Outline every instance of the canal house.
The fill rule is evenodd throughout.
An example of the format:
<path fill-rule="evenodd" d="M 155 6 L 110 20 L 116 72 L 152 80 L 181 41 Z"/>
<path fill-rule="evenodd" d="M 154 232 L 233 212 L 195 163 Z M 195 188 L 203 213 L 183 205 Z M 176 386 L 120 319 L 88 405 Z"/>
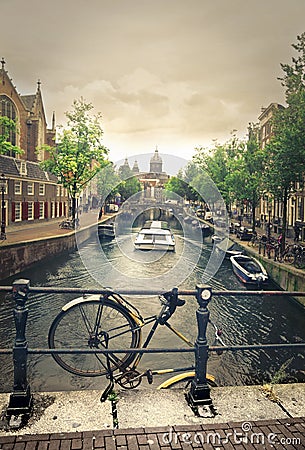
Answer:
<path fill-rule="evenodd" d="M 45 114 L 40 81 L 37 82 L 36 93 L 28 95 L 20 95 L 5 69 L 5 62 L 2 57 L 0 73 L 0 115 L 13 119 L 17 126 L 15 132 L 10 132 L 9 141 L 13 145 L 19 147 L 22 151 L 21 155 L 13 151 L 0 156 L 0 174 L 4 175 L 5 184 L 4 189 L 4 216 L 6 226 L 16 226 L 51 220 L 68 215 L 68 202 L 67 191 L 58 182 L 57 177 L 43 170 L 39 163 L 44 160 L 46 156 L 43 151 L 36 150 L 46 144 L 51 146 L 55 144 L 55 114 L 53 113 L 51 128 L 48 128 Z"/>

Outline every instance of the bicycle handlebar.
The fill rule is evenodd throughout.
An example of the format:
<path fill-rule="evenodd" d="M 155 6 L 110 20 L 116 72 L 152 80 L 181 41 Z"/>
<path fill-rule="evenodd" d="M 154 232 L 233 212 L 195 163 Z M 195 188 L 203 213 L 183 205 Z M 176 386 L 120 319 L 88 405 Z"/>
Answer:
<path fill-rule="evenodd" d="M 167 292 L 159 296 L 160 301 L 163 306 L 162 307 L 160 312 L 157 317 L 157 320 L 160 325 L 164 325 L 167 320 L 173 315 L 175 311 L 178 306 L 182 306 L 185 304 L 185 300 L 178 298 L 178 288 L 173 288 L 171 292 Z"/>

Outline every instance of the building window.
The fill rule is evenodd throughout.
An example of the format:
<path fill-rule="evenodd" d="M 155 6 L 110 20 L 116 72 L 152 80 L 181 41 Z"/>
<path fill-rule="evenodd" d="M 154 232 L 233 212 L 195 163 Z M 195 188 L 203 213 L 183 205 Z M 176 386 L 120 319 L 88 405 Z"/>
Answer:
<path fill-rule="evenodd" d="M 5 116 L 12 120 L 16 123 L 17 117 L 16 109 L 14 104 L 8 96 L 4 95 L 0 95 L 0 114 L 1 116 Z M 16 131 L 14 130 L 10 130 L 8 131 L 4 126 L 0 127 L 0 134 L 3 134 L 8 133 L 8 135 L 7 140 L 13 145 L 17 145 L 16 138 Z M 16 156 L 16 153 L 13 151 L 6 153 L 6 155 L 14 157 Z"/>
<path fill-rule="evenodd" d="M 39 202 L 39 219 L 44 219 L 44 202 Z"/>
<path fill-rule="evenodd" d="M 302 198 L 298 198 L 297 201 L 297 219 L 298 221 L 302 221 Z"/>
<path fill-rule="evenodd" d="M 15 221 L 18 222 L 16 221 L 21 221 L 22 219 L 21 210 L 22 212 L 21 207 L 21 202 L 15 202 Z"/>
<path fill-rule="evenodd" d="M 28 195 L 34 195 L 34 183 L 32 182 L 28 182 L 27 191 Z"/>
<path fill-rule="evenodd" d="M 51 208 L 50 212 L 50 216 L 51 218 L 55 218 L 55 202 L 51 202 L 50 207 Z"/>
<path fill-rule="evenodd" d="M 34 218 L 34 202 L 28 202 L 28 220 L 33 220 Z"/>
<path fill-rule="evenodd" d="M 39 195 L 45 195 L 45 185 L 41 183 L 39 185 Z"/>
<path fill-rule="evenodd" d="M 22 182 L 20 181 L 15 181 L 14 184 L 14 193 L 17 195 L 22 193 Z"/>
<path fill-rule="evenodd" d="M 25 161 L 21 161 L 20 164 L 20 174 L 23 175 L 27 175 L 27 170 L 26 163 Z"/>

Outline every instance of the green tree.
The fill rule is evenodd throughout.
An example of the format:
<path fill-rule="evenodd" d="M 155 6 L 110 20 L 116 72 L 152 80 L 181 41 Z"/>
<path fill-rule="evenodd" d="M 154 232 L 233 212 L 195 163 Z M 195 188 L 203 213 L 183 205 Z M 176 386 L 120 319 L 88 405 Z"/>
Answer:
<path fill-rule="evenodd" d="M 122 181 L 119 184 L 116 188 L 116 191 L 120 193 L 121 197 L 121 199 L 123 202 L 136 193 L 141 191 L 141 185 L 137 177 L 133 176 Z"/>
<path fill-rule="evenodd" d="M 305 170 L 305 32 L 297 38 L 297 43 L 291 46 L 298 52 L 298 56 L 292 58 L 292 64 L 281 64 L 284 75 L 280 78 L 282 85 L 285 89 L 287 107 L 283 109 L 277 109 L 274 116 L 273 123 L 273 136 L 271 140 L 265 148 L 266 154 L 266 160 L 265 181 L 269 191 L 274 197 L 282 202 L 283 208 L 283 222 L 282 231 L 283 235 L 282 244 L 284 249 L 286 235 L 287 221 L 287 208 L 289 198 L 294 191 L 296 182 L 303 183 Z"/>
<path fill-rule="evenodd" d="M 233 133 L 230 140 L 224 144 L 220 144 L 215 141 L 213 148 L 207 150 L 207 149 L 201 147 L 196 149 L 196 153 L 193 158 L 195 162 L 201 169 L 205 173 L 210 177 L 217 187 L 225 202 L 227 210 L 231 211 L 233 202 L 237 200 L 243 201 L 244 197 L 244 192 L 242 182 L 242 159 L 244 151 L 244 143 L 238 139 Z M 204 176 L 203 180 L 207 185 L 208 190 L 210 182 L 208 177 Z"/>
<path fill-rule="evenodd" d="M 248 129 L 248 138 L 242 160 L 239 184 L 239 190 L 242 189 L 244 200 L 251 206 L 252 214 L 252 228 L 255 229 L 256 225 L 256 209 L 259 204 L 262 193 L 264 189 L 264 185 L 262 175 L 264 168 L 264 152 L 259 148 L 258 131 L 258 126 L 254 124 L 250 123 Z"/>
<path fill-rule="evenodd" d="M 12 152 L 16 154 L 22 154 L 24 151 L 17 146 L 13 145 L 10 141 L 10 137 L 11 133 L 17 133 L 17 127 L 15 121 L 5 116 L 0 116 L 0 154 L 5 155 L 5 154 L 9 154 Z"/>
<path fill-rule="evenodd" d="M 67 188 L 72 204 L 72 219 L 75 219 L 77 197 L 90 180 L 108 163 L 106 158 L 108 154 L 108 149 L 102 145 L 102 141 L 103 131 L 101 127 L 101 114 L 91 115 L 91 111 L 94 106 L 90 103 L 86 103 L 82 97 L 80 100 L 75 100 L 71 111 L 65 113 L 67 118 L 67 128 L 61 130 L 56 147 L 43 146 L 42 149 L 48 151 L 49 158 L 41 163 L 42 167 L 54 174 L 58 177 L 60 183 Z"/>
<path fill-rule="evenodd" d="M 109 162 L 106 166 L 101 169 L 96 176 L 97 178 L 97 191 L 101 199 L 101 204 L 104 204 L 107 197 L 115 191 L 120 183 L 120 179 L 117 173 L 116 174 L 115 168 L 112 162 Z"/>

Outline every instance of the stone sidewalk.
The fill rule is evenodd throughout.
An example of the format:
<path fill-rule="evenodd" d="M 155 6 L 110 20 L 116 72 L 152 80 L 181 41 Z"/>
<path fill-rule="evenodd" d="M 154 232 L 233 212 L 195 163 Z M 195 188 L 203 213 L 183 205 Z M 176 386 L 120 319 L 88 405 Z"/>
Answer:
<path fill-rule="evenodd" d="M 242 386 L 211 388 L 211 396 L 216 415 L 212 414 L 210 409 L 202 407 L 199 411 L 201 416 L 196 416 L 185 400 L 184 392 L 180 389 L 162 390 L 122 390 L 117 392 L 119 398 L 115 404 L 108 400 L 104 403 L 99 402 L 101 391 L 86 391 L 54 392 L 34 394 L 34 414 L 25 428 L 18 430 L 0 431 L 0 448 L 4 450 L 59 449 L 93 449 L 97 448 L 129 450 L 146 449 L 190 449 L 194 448 L 221 449 L 271 449 L 305 449 L 305 415 L 304 384 L 290 384 L 288 385 L 275 385 L 272 397 L 268 389 L 258 386 Z M 0 393 L 0 408 L 4 411 L 10 395 Z M 114 422 L 114 412 L 117 418 Z"/>
<path fill-rule="evenodd" d="M 59 223 L 62 222 L 63 218 L 59 219 L 55 219 L 47 223 L 40 223 L 24 224 L 6 228 L 6 240 L 0 241 L 0 246 L 7 246 L 18 243 L 35 240 L 35 239 L 50 238 L 74 233 L 74 230 L 65 229 L 59 228 Z M 83 228 L 94 224 L 97 226 L 98 222 L 97 217 L 97 210 L 93 210 L 87 213 L 83 213 L 80 217 L 80 226 Z M 115 216 L 112 214 L 107 214 L 103 216 L 101 221 L 107 221 Z"/>

